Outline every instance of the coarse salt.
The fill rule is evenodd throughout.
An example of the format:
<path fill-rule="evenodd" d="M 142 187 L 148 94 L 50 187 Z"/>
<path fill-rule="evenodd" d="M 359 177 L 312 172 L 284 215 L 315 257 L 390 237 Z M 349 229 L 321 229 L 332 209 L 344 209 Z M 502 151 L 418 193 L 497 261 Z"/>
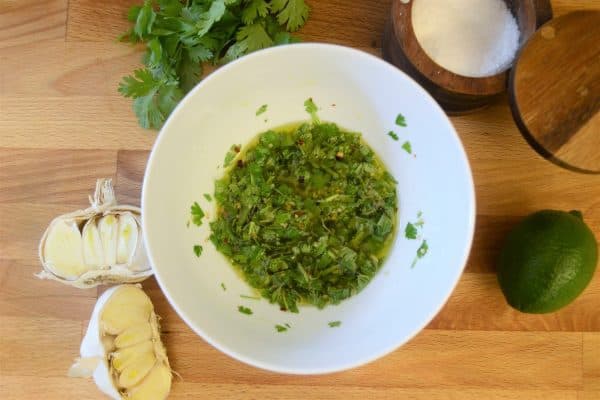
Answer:
<path fill-rule="evenodd" d="M 493 75 L 509 68 L 512 63 L 519 46 L 519 30 L 515 19 L 502 0 L 413 0 L 412 15 L 412 24 L 418 41 L 427 55 L 442 67 L 457 74 L 470 77 L 481 77 Z"/>

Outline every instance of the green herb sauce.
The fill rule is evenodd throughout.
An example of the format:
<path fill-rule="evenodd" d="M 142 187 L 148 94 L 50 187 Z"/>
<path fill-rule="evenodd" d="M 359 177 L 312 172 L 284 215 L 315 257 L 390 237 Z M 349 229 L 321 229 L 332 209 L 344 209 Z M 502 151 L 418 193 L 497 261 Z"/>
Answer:
<path fill-rule="evenodd" d="M 298 312 L 298 303 L 308 303 L 321 308 L 329 304 L 336 304 L 363 289 L 380 268 L 392 242 L 395 232 L 397 208 L 396 182 L 372 150 L 361 139 L 360 134 L 343 131 L 336 124 L 315 122 L 290 125 L 263 133 L 238 153 L 222 179 L 215 181 L 215 197 L 218 206 L 216 219 L 211 224 L 211 241 L 239 270 L 248 283 L 272 303 L 278 303 L 282 310 Z"/>

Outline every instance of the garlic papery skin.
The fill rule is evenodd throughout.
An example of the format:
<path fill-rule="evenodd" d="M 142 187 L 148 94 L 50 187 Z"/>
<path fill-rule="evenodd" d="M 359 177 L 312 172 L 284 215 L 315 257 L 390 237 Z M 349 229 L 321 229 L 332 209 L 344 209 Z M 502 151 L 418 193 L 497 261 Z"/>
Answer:
<path fill-rule="evenodd" d="M 52 221 L 42 237 L 39 247 L 39 255 L 43 270 L 36 275 L 40 278 L 54 280 L 79 288 L 89 288 L 104 284 L 134 283 L 139 282 L 152 275 L 152 270 L 147 257 L 142 234 L 141 211 L 137 206 L 117 205 L 111 179 L 98 179 L 94 196 L 90 197 L 91 207 L 57 217 Z"/>
<path fill-rule="evenodd" d="M 139 285 L 120 285 L 107 290 L 98 300 L 91 317 L 86 334 L 81 344 L 80 352 L 81 356 L 69 370 L 69 377 L 93 377 L 100 390 L 115 400 L 124 399 L 165 400 L 170 391 L 172 376 L 165 349 L 161 341 L 158 320 L 150 300 Z M 123 311 L 121 321 L 118 316 L 119 309 Z M 138 310 L 142 316 L 131 317 Z M 108 333 L 108 329 L 119 334 Z"/>

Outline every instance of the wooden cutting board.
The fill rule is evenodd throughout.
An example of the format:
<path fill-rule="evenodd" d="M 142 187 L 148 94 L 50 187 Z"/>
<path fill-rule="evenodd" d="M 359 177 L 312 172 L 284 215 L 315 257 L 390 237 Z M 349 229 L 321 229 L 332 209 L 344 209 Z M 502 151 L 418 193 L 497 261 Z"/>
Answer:
<path fill-rule="evenodd" d="M 92 381 L 65 378 L 66 372 L 76 354 L 98 293 L 102 290 L 78 290 L 32 277 L 38 271 L 37 242 L 53 216 L 84 206 L 97 177 L 114 177 L 121 202 L 138 204 L 143 170 L 156 134 L 138 128 L 129 102 L 115 91 L 119 80 L 139 65 L 140 51 L 116 42 L 114 38 L 128 27 L 123 16 L 131 0 L 0 0 L 0 399 L 102 399 Z M 415 399 L 591 400 L 600 398 L 600 272 L 576 302 L 556 313 L 547 315 L 523 315 L 506 306 L 497 284 L 493 265 L 504 234 L 524 215 L 543 208 L 580 209 L 596 235 L 600 239 L 600 177 L 569 172 L 546 161 L 528 146 L 513 121 L 505 99 L 476 114 L 452 118 L 468 152 L 476 183 L 478 215 L 474 247 L 466 270 L 447 304 L 426 329 L 407 344 L 380 360 L 350 371 L 324 376 L 302 377 L 273 374 L 249 367 L 225 356 L 196 336 L 171 309 L 152 278 L 143 283 L 163 318 L 164 338 L 173 367 L 183 379 L 175 379 L 171 398 L 206 399 Z M 381 34 L 391 0 L 307 0 L 314 10 L 302 34 L 304 40 L 340 43 L 380 55 Z M 583 8 L 600 9 L 600 0 L 554 0 L 555 16 Z"/>

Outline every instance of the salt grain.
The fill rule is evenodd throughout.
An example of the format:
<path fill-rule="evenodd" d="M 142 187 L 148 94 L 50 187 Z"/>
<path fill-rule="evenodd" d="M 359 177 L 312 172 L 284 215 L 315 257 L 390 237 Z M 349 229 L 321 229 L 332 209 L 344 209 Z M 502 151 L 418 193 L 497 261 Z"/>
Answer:
<path fill-rule="evenodd" d="M 519 30 L 515 19 L 502 0 L 413 0 L 412 15 L 412 23 L 417 39 L 427 55 L 444 68 L 460 75 L 472 77 L 480 77 L 493 75 L 507 69 L 511 65 L 519 46 Z"/>

